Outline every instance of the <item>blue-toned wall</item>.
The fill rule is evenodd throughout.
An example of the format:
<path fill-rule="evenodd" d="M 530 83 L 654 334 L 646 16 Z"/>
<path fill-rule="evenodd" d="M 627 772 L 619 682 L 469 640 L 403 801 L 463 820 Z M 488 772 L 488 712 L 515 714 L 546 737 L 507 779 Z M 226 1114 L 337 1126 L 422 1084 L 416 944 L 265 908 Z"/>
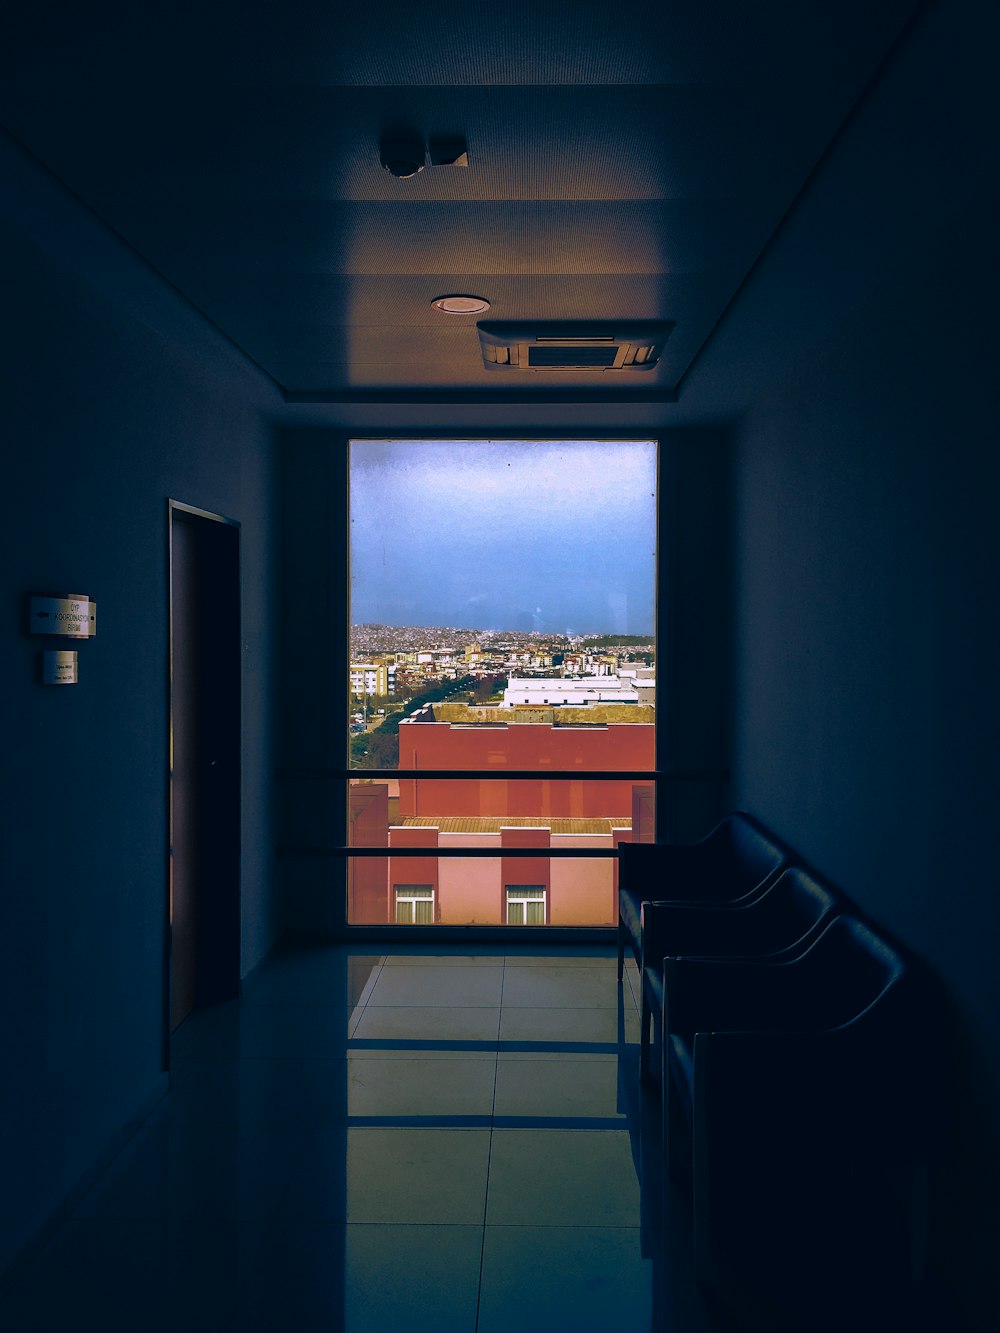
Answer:
<path fill-rule="evenodd" d="M 167 497 L 222 513 L 242 524 L 244 669 L 243 836 L 243 970 L 250 970 L 274 940 L 271 892 L 271 694 L 274 565 L 271 388 L 146 266 L 7 140 L 1 144 L 3 345 L 0 350 L 4 493 L 0 571 L 7 649 L 3 655 L 4 769 L 0 975 L 3 998 L 0 1272 L 17 1255 L 136 1113 L 163 1089 L 162 1057 L 167 821 Z M 98 637 L 79 645 L 79 685 L 48 689 L 36 681 L 42 641 L 25 634 L 23 597 L 30 592 L 84 592 L 98 602 Z"/>
<path fill-rule="evenodd" d="M 935 1184 L 934 1246 L 976 1319 L 989 1310 L 1000 1224 L 1000 983 L 1000 874 L 997 859 L 997 757 L 1000 746 L 998 574 L 1000 570 L 996 397 L 998 278 L 996 255 L 1000 202 L 991 138 L 997 123 L 991 48 L 977 26 L 933 6 L 833 149 L 740 298 L 691 384 L 704 395 L 729 364 L 755 376 L 755 400 L 734 435 L 734 803 L 759 815 L 884 926 L 925 958 L 941 980 L 951 1017 L 958 1126 Z M 946 1052 L 928 1045 L 927 1080 L 948 1078 Z"/>

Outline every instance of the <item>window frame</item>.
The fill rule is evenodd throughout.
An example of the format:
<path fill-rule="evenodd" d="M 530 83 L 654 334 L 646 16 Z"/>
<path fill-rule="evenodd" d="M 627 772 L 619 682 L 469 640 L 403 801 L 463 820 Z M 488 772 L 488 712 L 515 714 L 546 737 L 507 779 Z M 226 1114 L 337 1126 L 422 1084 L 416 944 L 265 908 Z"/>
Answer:
<path fill-rule="evenodd" d="M 350 450 L 351 441 L 558 440 L 654 441 L 657 447 L 656 568 L 657 717 L 655 770 L 639 775 L 655 790 L 655 841 L 698 836 L 731 807 L 727 728 L 716 724 L 733 684 L 725 672 L 705 690 L 700 669 L 695 673 L 695 698 L 687 692 L 693 675 L 685 657 L 692 627 L 700 647 L 724 663 L 733 625 L 731 599 L 729 432 L 724 425 L 695 439 L 663 427 L 496 429 L 467 426 L 461 430 L 374 424 L 364 423 L 286 432 L 280 454 L 283 618 L 279 662 L 286 679 L 278 767 L 279 797 L 276 851 L 291 920 L 341 941 L 426 940 L 428 927 L 348 923 L 348 866 L 358 858 L 387 856 L 386 848 L 350 847 L 347 789 L 360 773 L 346 762 L 350 733 L 341 700 L 347 697 L 350 656 L 349 538 Z M 497 925 L 466 927 L 438 924 L 433 929 L 439 942 L 516 942 L 525 929 Z M 611 942 L 615 927 L 547 926 L 546 937 L 552 944 Z M 707 584 L 698 584 L 698 614 L 692 626 L 691 599 L 673 595 L 683 572 L 704 557 L 711 565 Z M 720 600 L 721 617 L 706 631 L 701 609 L 707 589 Z M 690 744 L 691 709 L 709 727 L 705 744 Z M 581 854 L 581 849 L 551 849 L 550 858 Z M 324 664 L 324 677 L 302 675 L 319 661 Z M 400 776 L 366 770 L 370 778 Z M 441 858 L 462 853 L 442 847 Z M 594 850 L 590 857 L 617 853 Z"/>
<path fill-rule="evenodd" d="M 433 884 L 406 884 L 394 883 L 392 887 L 393 893 L 394 920 L 386 925 L 408 925 L 424 927 L 435 924 L 435 912 L 436 900 Z M 417 903 L 430 905 L 430 920 L 426 922 L 417 921 Z M 399 909 L 402 904 L 410 904 L 412 920 L 400 922 L 398 918 Z M 417 893 L 416 890 L 427 891 Z"/>
<path fill-rule="evenodd" d="M 549 909 L 548 892 L 545 885 L 517 885 L 505 884 L 505 925 L 521 928 L 538 928 L 538 926 L 547 927 L 549 923 Z M 527 919 L 529 904 L 543 903 L 543 922 L 529 923 Z M 523 920 L 519 922 L 510 922 L 510 909 L 514 904 L 523 907 Z"/>

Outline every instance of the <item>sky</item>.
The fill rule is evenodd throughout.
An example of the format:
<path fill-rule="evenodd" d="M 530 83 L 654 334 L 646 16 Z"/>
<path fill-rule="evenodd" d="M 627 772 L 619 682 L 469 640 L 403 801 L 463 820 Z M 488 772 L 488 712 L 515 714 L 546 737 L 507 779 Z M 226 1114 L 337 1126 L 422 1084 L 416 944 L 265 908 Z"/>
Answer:
<path fill-rule="evenodd" d="M 368 441 L 351 443 L 350 488 L 352 622 L 572 633 L 647 634 L 653 630 L 654 598 L 656 445 L 650 441 Z"/>

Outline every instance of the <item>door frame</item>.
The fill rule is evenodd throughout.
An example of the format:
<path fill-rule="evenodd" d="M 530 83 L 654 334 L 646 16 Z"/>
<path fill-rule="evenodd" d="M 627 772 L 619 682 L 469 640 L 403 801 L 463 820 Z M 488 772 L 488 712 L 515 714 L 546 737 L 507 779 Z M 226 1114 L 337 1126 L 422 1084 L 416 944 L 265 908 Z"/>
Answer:
<path fill-rule="evenodd" d="M 172 933 L 171 929 L 173 872 L 174 817 L 173 803 L 174 721 L 174 655 L 175 637 L 174 614 L 174 515 L 199 520 L 197 531 L 207 532 L 206 524 L 219 525 L 234 530 L 236 573 L 235 641 L 233 645 L 235 660 L 240 666 L 231 685 L 237 694 L 237 740 L 234 773 L 235 791 L 235 817 L 232 830 L 236 845 L 231 849 L 235 858 L 235 899 L 232 924 L 235 928 L 235 939 L 228 939 L 229 970 L 233 973 L 227 980 L 235 998 L 239 995 L 241 964 L 242 923 L 242 894 L 241 871 L 242 847 L 241 813 L 243 725 L 242 650 L 242 562 L 240 522 L 219 513 L 167 498 L 167 603 L 168 621 L 166 676 L 166 807 L 165 888 L 163 977 L 162 1068 L 169 1071 L 170 1057 L 172 983 Z"/>

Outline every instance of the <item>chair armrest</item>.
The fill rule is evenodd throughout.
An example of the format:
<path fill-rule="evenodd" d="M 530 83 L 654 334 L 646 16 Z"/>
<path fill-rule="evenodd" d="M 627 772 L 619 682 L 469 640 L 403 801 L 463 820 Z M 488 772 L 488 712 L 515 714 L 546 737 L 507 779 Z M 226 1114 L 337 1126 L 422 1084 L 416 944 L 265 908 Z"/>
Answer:
<path fill-rule="evenodd" d="M 698 844 L 641 843 L 627 842 L 618 850 L 644 876 L 693 876 L 703 871 L 712 854 L 705 846 Z"/>
<path fill-rule="evenodd" d="M 752 955 L 757 951 L 760 918 L 755 915 L 752 904 L 736 906 L 703 905 L 686 902 L 651 902 L 643 905 L 643 949 L 647 965 L 654 966 L 667 955 L 686 956 L 702 956 L 743 954 Z"/>
<path fill-rule="evenodd" d="M 808 968 L 798 958 L 769 961 L 766 957 L 759 959 L 667 956 L 663 959 L 664 979 L 663 992 L 669 1030 L 684 1033 L 724 1030 L 787 1032 L 789 1028 L 814 1029 L 828 1026 L 829 1002 Z"/>
<path fill-rule="evenodd" d="M 694 1092 L 695 1120 L 701 1113 L 711 1126 L 717 1116 L 730 1116 L 730 1124 L 719 1123 L 727 1138 L 733 1131 L 733 1119 L 742 1123 L 742 1133 L 789 1145 L 796 1140 L 805 1148 L 829 1134 L 840 1150 L 904 1158 L 914 1155 L 923 1133 L 915 1073 L 880 1044 L 870 1044 L 845 1027 L 826 1031 L 792 1032 L 717 1031 L 697 1033 L 694 1039 Z"/>

